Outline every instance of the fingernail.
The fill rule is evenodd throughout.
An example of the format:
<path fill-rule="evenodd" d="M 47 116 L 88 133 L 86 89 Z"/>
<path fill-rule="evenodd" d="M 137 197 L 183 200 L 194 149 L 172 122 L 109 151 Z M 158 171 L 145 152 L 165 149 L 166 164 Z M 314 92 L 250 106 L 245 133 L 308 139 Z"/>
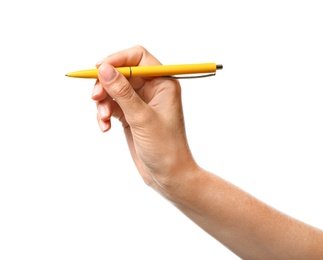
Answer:
<path fill-rule="evenodd" d="M 117 76 L 117 72 L 115 68 L 109 64 L 107 63 L 103 63 L 99 68 L 99 74 L 104 82 L 104 83 L 108 84 L 112 82 Z"/>
<path fill-rule="evenodd" d="M 100 128 L 102 132 L 105 132 L 109 130 L 111 125 L 110 126 L 110 122 L 108 121 L 104 121 L 100 120 L 99 125 Z"/>
<path fill-rule="evenodd" d="M 108 111 L 105 106 L 101 105 L 98 106 L 98 111 L 100 119 L 104 121 L 108 120 L 109 118 Z"/>
<path fill-rule="evenodd" d="M 98 81 L 94 86 L 93 90 L 92 91 L 92 98 L 94 98 L 99 94 L 100 88 Z"/>

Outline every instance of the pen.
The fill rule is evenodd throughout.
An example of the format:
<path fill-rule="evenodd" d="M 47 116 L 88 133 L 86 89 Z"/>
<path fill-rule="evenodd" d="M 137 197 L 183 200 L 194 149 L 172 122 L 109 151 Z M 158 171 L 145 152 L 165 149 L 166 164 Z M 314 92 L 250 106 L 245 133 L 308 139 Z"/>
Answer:
<path fill-rule="evenodd" d="M 199 63 L 197 64 L 186 64 L 166 65 L 144 66 L 137 66 L 119 67 L 115 68 L 120 71 L 124 76 L 128 78 L 133 77 L 153 77 L 168 76 L 188 74 L 197 74 L 214 73 L 215 75 L 216 70 L 219 70 L 223 68 L 223 66 L 219 64 L 211 63 Z M 68 73 L 65 75 L 69 77 L 82 78 L 89 78 L 98 79 L 98 68 L 83 70 Z"/>

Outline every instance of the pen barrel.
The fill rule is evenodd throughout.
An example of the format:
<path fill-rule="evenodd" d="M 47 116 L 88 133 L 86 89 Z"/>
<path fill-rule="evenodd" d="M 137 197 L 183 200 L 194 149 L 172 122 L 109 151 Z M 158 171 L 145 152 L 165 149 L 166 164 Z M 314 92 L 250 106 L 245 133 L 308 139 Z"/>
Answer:
<path fill-rule="evenodd" d="M 128 78 L 133 77 L 151 77 L 168 76 L 188 74 L 193 74 L 214 73 L 218 69 L 222 69 L 222 65 L 218 65 L 218 66 L 214 63 L 201 63 L 197 64 L 189 64 L 167 65 L 144 66 L 122 67 L 117 67 L 116 69 L 121 72 L 124 76 Z M 83 78 L 91 78 L 98 79 L 98 68 L 93 69 L 77 71 L 66 74 L 66 76 L 72 77 Z"/>
<path fill-rule="evenodd" d="M 82 70 L 68 73 L 68 74 L 65 75 L 69 77 L 80 78 L 90 78 L 97 79 L 98 77 L 98 69 L 96 68 L 92 69 L 84 70 Z"/>
<path fill-rule="evenodd" d="M 127 74 L 124 76 L 128 77 L 132 76 L 133 77 L 149 77 L 168 76 L 177 75 L 190 74 L 213 73 L 216 71 L 216 64 L 214 63 L 202 63 L 200 64 L 189 64 L 167 65 L 145 66 L 143 66 L 131 67 L 131 75 Z M 122 68 L 117 68 L 120 69 Z"/>
<path fill-rule="evenodd" d="M 68 73 L 67 76 L 71 77 L 80 78 L 84 78 L 97 79 L 98 77 L 98 69 L 96 68 L 92 68 L 94 69 L 82 70 Z M 130 67 L 120 67 L 115 69 L 119 70 L 125 77 L 130 77 L 131 75 L 130 71 Z"/>

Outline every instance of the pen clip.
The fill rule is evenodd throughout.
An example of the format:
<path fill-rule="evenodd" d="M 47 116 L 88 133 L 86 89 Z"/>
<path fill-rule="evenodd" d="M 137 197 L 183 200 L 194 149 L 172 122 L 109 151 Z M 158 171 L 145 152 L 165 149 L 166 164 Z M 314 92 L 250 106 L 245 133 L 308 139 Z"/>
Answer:
<path fill-rule="evenodd" d="M 214 76 L 217 74 L 215 73 L 209 73 L 211 74 L 207 74 L 195 76 L 163 76 L 163 78 L 179 79 L 188 79 L 203 78 L 207 77 Z"/>

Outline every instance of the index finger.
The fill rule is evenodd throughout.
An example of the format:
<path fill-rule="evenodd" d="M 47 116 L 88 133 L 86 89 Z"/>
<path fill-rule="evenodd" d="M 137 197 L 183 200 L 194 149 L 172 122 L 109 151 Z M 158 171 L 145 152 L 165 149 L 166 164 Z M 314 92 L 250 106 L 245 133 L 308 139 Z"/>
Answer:
<path fill-rule="evenodd" d="M 115 67 L 132 66 L 142 66 L 157 65 L 161 65 L 161 63 L 150 53 L 143 47 L 139 45 L 126 49 L 113 54 L 103 59 L 103 60 L 96 64 L 98 68 L 103 62 L 107 62 L 113 66 Z"/>
<path fill-rule="evenodd" d="M 114 67 L 140 66 L 162 65 L 148 50 L 143 47 L 139 45 L 126 49 L 115 53 L 105 58 L 95 66 L 99 67 L 103 62 L 107 62 Z M 128 79 L 133 88 L 137 90 L 141 88 L 146 82 L 148 78 L 133 77 Z"/>

